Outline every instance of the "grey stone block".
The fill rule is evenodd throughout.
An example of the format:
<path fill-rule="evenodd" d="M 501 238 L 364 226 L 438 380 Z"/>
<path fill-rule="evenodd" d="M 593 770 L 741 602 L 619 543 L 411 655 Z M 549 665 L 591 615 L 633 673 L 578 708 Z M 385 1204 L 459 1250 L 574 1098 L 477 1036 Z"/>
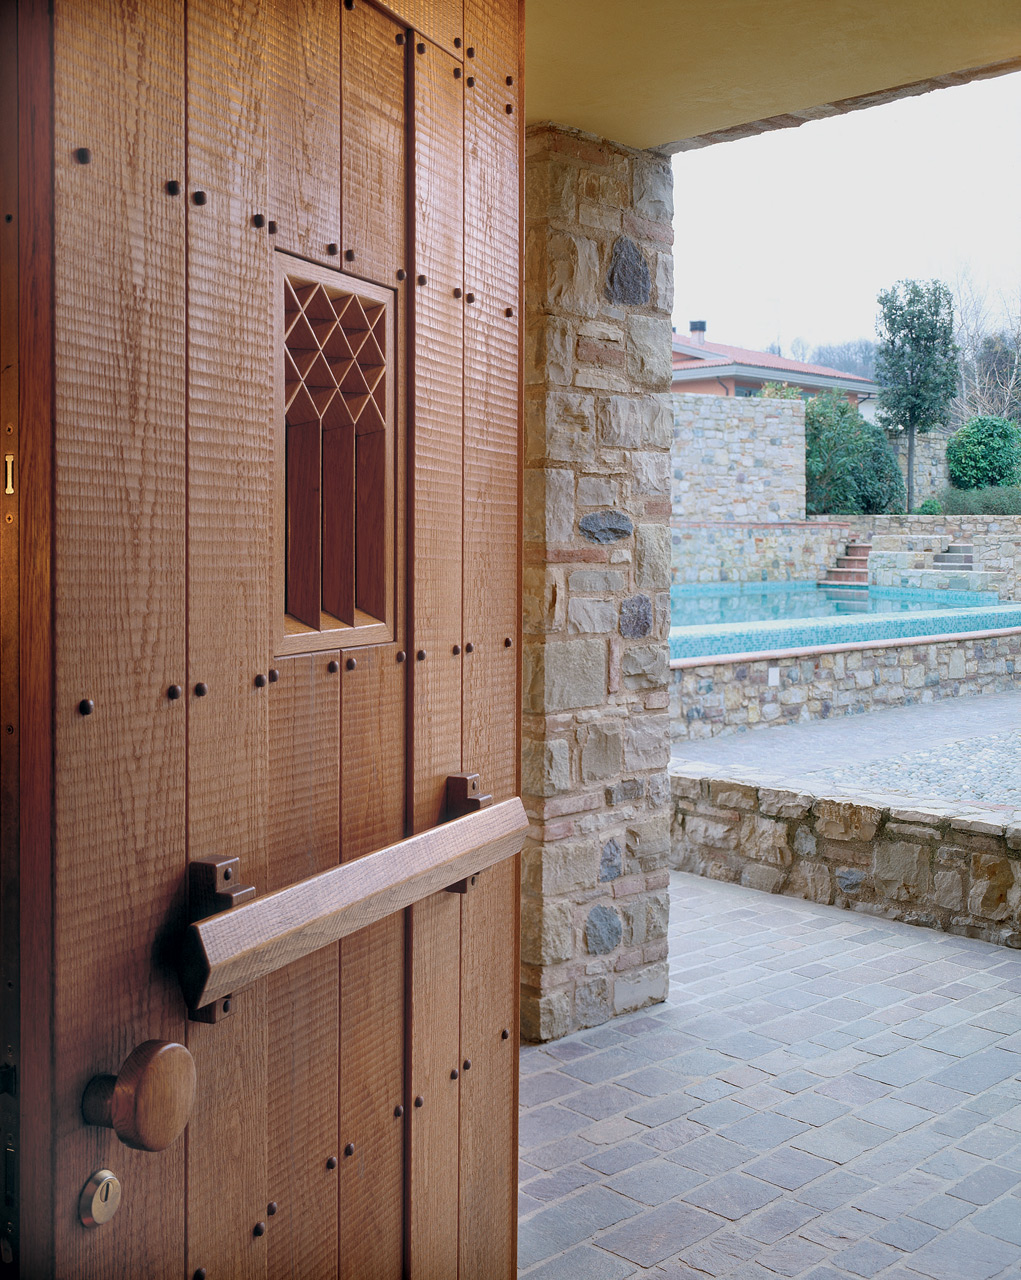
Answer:
<path fill-rule="evenodd" d="M 620 915 L 612 908 L 598 903 L 588 914 L 585 929 L 586 945 L 591 954 L 606 954 L 613 951 L 620 943 L 623 931 Z"/>
<path fill-rule="evenodd" d="M 650 301 L 652 285 L 648 264 L 637 245 L 628 237 L 620 237 L 614 243 L 607 275 L 605 294 L 609 301 L 616 304 L 646 306 Z"/>

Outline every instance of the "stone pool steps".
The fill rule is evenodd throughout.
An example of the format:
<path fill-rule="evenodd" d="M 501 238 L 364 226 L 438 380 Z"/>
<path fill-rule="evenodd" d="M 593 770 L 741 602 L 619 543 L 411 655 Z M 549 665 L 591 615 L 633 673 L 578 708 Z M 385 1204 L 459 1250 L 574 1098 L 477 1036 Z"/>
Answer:
<path fill-rule="evenodd" d="M 951 543 L 945 551 L 934 556 L 934 567 L 954 568 L 969 571 L 974 569 L 974 550 L 972 544 Z"/>

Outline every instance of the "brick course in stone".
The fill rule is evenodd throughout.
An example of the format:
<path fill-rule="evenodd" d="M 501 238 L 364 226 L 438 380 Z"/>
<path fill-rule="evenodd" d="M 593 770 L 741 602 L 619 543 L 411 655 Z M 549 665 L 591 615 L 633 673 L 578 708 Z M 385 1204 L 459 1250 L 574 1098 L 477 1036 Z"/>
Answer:
<path fill-rule="evenodd" d="M 671 865 L 678 869 L 755 888 L 1021 948 L 1021 828 L 989 808 L 897 796 L 820 794 L 812 781 L 785 778 L 757 782 L 719 770 L 715 776 L 704 776 L 704 765 L 675 761 L 671 767 L 673 809 Z"/>
<path fill-rule="evenodd" d="M 547 1041 L 665 997 L 669 810 L 668 649 L 670 562 L 670 312 L 672 304 L 672 181 L 669 160 L 546 124 L 529 130 L 526 145 L 526 268 L 523 799 L 533 825 L 522 862 L 522 1032 L 526 1039 Z"/>

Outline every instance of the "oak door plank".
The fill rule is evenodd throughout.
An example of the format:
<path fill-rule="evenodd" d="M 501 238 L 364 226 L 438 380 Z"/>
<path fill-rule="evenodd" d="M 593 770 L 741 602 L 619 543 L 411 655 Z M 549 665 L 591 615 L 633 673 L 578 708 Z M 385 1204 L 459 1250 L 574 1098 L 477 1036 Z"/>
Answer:
<path fill-rule="evenodd" d="M 169 973 L 153 959 L 182 921 L 185 859 L 185 704 L 167 698 L 167 688 L 185 681 L 185 322 L 183 201 L 167 198 L 163 183 L 183 170 L 183 6 L 176 0 L 156 0 L 144 10 L 115 0 L 59 6 L 54 17 L 54 275 L 55 515 L 53 563 L 55 595 L 54 970 L 57 975 L 53 1028 L 56 1181 L 51 1206 L 56 1274 L 180 1276 L 184 1265 L 185 1144 L 179 1141 L 159 1155 L 129 1150 L 110 1131 L 82 1124 L 81 1090 L 93 1074 L 117 1071 L 132 1049 L 147 1039 L 183 1040 L 184 1010 Z M 114 1166 L 128 1193 L 115 1231 L 84 1231 L 73 1212 L 83 1183 L 91 1170 Z M 82 698 L 94 702 L 93 715 L 79 713 Z M 88 226 L 89 250 L 82 252 L 82 225 Z M 86 164 L 75 153 L 84 146 L 91 155 Z"/>
<path fill-rule="evenodd" d="M 338 1155 L 339 1025 L 339 955 L 334 945 L 278 971 L 267 980 L 269 1037 L 268 1148 L 268 1197 L 277 1210 L 268 1220 L 268 1274 L 326 1280 L 337 1275 L 338 1175 L 326 1162 Z M 339 863 L 340 677 L 328 665 L 339 660 L 339 651 L 276 660 L 277 679 L 270 685 L 270 776 L 268 796 L 267 890 L 271 892 Z"/>
<path fill-rule="evenodd" d="M 462 0 L 386 0 L 385 6 L 401 21 L 416 32 L 425 36 L 454 57 L 464 58 L 464 8 Z"/>
<path fill-rule="evenodd" d="M 382 284 L 395 285 L 398 271 L 407 268 L 405 225 L 406 183 L 406 62 L 410 52 L 404 26 L 367 4 L 356 4 L 352 9 L 341 9 L 343 48 L 342 87 L 342 171 L 344 214 L 344 269 Z"/>
<path fill-rule="evenodd" d="M 340 9 L 335 0 L 268 0 L 267 45 L 269 84 L 269 173 L 268 200 L 263 215 L 276 223 L 274 246 L 329 265 L 337 263 L 326 247 L 341 242 L 340 145 Z"/>
<path fill-rule="evenodd" d="M 404 1023 L 405 913 L 391 915 L 341 941 L 341 1151 L 354 1150 L 341 1160 L 341 1277 L 351 1280 L 366 1276 L 400 1279 L 403 1259 L 404 1117 L 396 1112 L 404 1105 Z M 347 649 L 342 667 L 342 779 L 341 796 L 343 861 L 350 862 L 401 838 L 405 829 L 405 711 L 407 662 L 397 662 L 398 645 Z"/>
<path fill-rule="evenodd" d="M 518 792 L 520 701 L 520 304 L 520 188 L 519 37 L 517 0 L 465 0 L 465 38 L 474 84 L 465 91 L 465 286 L 476 298 L 465 319 L 464 596 L 465 638 L 474 644 L 464 663 L 463 735 L 465 767 L 481 773 L 485 787 L 498 800 Z M 517 860 L 493 868 L 461 902 L 461 1040 L 463 1057 L 473 1065 L 462 1077 L 460 1121 L 460 1274 L 511 1278 L 516 1274 L 518 959 L 519 874 Z"/>
<path fill-rule="evenodd" d="M 252 214 L 267 208 L 268 96 L 266 77 L 267 7 L 261 2 L 235 6 L 226 0 L 188 0 L 187 130 L 189 195 L 203 190 L 206 202 L 189 204 L 188 260 L 189 724 L 189 857 L 237 855 L 245 881 L 265 891 L 268 766 L 268 689 L 255 686 L 253 677 L 267 668 L 271 636 L 270 583 L 272 514 L 272 275 L 268 237 L 252 224 Z M 188 1039 L 199 1072 L 199 1097 L 188 1133 L 188 1267 L 245 1279 L 266 1275 L 267 1238 L 252 1234 L 268 1203 L 266 1148 L 267 1034 L 265 985 L 238 993 L 231 1016 L 216 1024 L 190 1023 Z M 195 694 L 198 683 L 208 687 L 206 697 Z"/>

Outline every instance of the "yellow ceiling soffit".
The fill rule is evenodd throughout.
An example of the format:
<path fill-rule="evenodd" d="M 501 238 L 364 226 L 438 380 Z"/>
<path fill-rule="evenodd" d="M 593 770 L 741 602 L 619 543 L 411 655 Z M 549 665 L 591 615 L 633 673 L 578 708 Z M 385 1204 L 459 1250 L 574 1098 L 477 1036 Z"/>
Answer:
<path fill-rule="evenodd" d="M 638 148 L 662 146 L 751 122 L 918 83 L 957 72 L 1021 62 L 1021 2 L 1007 0 L 741 0 L 526 0 L 526 121 L 552 121 Z"/>

